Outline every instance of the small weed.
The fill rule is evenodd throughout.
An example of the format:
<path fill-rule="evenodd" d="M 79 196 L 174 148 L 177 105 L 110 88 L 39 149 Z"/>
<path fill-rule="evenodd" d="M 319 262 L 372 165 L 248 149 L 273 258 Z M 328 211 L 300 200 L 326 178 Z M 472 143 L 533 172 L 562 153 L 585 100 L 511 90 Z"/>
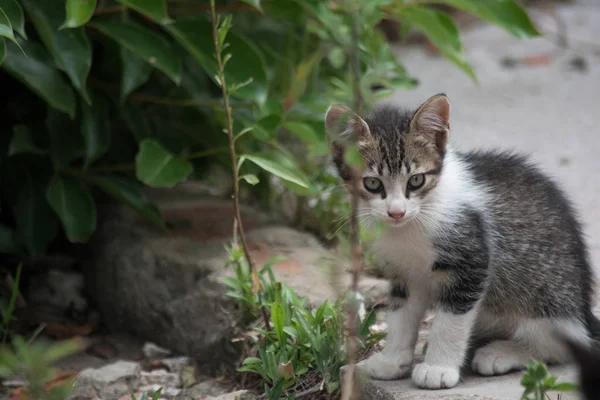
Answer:
<path fill-rule="evenodd" d="M 263 289 L 262 295 L 253 293 L 250 272 L 240 249 L 228 249 L 230 258 L 229 265 L 233 267 L 236 277 L 224 278 L 223 282 L 232 289 L 226 294 L 239 300 L 254 317 L 258 317 L 261 307 L 265 306 L 270 312 L 270 322 L 273 329 L 268 331 L 260 328 L 253 329 L 260 335 L 256 356 L 245 358 L 239 372 L 251 372 L 261 377 L 267 400 L 273 400 L 283 398 L 294 399 L 301 388 L 317 392 L 323 390 L 331 394 L 340 388 L 340 377 L 339 372 L 345 361 L 344 341 L 346 334 L 343 328 L 343 301 L 332 303 L 326 301 L 313 311 L 308 308 L 305 300 L 300 298 L 291 288 L 275 279 L 271 267 L 280 257 L 270 260 L 259 273 Z M 357 320 L 357 330 L 359 334 L 359 346 L 364 350 L 378 342 L 383 335 L 371 333 L 370 328 L 376 321 L 373 310 L 361 320 Z"/>
<path fill-rule="evenodd" d="M 0 327 L 0 337 L 2 343 L 6 343 L 9 335 L 9 327 L 14 318 L 13 314 L 14 312 L 17 297 L 19 293 L 20 278 L 22 270 L 22 262 L 18 265 L 13 285 L 12 290 L 8 305 L 3 304 L 5 303 L 0 302 L 0 311 L 2 320 L 2 324 Z"/>
<path fill-rule="evenodd" d="M 527 369 L 521 380 L 521 384 L 525 389 L 520 400 L 547 400 L 551 399 L 547 392 L 552 391 L 556 391 L 560 392 L 567 391 L 574 391 L 579 388 L 576 384 L 567 382 L 559 383 L 556 382 L 557 378 L 550 374 L 545 364 L 535 361 L 533 361 L 528 364 Z"/>
<path fill-rule="evenodd" d="M 163 388 L 162 387 L 160 388 L 150 395 L 146 392 L 144 392 L 139 400 L 158 400 L 161 394 Z M 134 393 L 130 393 L 131 400 L 138 400 Z M 147 397 L 150 396 L 152 397 Z"/>
<path fill-rule="evenodd" d="M 19 336 L 12 336 L 12 347 L 4 343 L 0 348 L 0 377 L 6 378 L 18 376 L 24 379 L 27 383 L 24 389 L 31 398 L 38 400 L 64 400 L 69 396 L 73 385 L 73 379 L 68 379 L 63 383 L 47 389 L 47 383 L 57 378 L 57 371 L 51 366 L 54 362 L 67 356 L 81 349 L 82 345 L 79 340 L 74 340 L 52 343 L 41 340 L 29 343 Z"/>

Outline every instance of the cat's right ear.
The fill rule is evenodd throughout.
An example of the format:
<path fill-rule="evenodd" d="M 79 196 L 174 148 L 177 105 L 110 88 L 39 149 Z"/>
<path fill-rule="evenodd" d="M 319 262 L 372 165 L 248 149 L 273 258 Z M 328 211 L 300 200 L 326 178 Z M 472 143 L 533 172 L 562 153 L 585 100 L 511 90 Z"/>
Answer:
<path fill-rule="evenodd" d="M 328 138 L 330 143 L 353 143 L 360 147 L 366 145 L 371 137 L 368 125 L 365 121 L 349 108 L 341 104 L 334 104 L 328 108 L 325 118 L 325 125 Z"/>

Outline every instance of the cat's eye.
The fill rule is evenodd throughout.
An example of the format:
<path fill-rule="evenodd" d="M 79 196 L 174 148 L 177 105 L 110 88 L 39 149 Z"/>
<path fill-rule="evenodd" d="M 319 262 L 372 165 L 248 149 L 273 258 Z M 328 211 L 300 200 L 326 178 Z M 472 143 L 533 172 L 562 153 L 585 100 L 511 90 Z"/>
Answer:
<path fill-rule="evenodd" d="M 422 187 L 425 182 L 425 175 L 423 174 L 415 174 L 409 178 L 408 184 L 408 188 L 411 190 L 415 190 L 420 188 L 421 187 Z"/>
<path fill-rule="evenodd" d="M 383 185 L 381 180 L 377 178 L 371 177 L 365 177 L 363 180 L 363 184 L 366 190 L 373 193 L 377 193 L 381 191 L 383 189 Z"/>

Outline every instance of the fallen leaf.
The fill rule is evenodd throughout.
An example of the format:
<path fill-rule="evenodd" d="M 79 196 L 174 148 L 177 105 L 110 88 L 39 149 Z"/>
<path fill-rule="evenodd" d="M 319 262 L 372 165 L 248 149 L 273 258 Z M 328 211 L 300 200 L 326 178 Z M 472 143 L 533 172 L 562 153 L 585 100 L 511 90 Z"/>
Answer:
<path fill-rule="evenodd" d="M 549 55 L 543 54 L 538 54 L 540 55 L 527 56 L 523 57 L 522 61 L 525 65 L 534 66 L 543 65 L 547 65 L 551 63 L 553 58 Z"/>

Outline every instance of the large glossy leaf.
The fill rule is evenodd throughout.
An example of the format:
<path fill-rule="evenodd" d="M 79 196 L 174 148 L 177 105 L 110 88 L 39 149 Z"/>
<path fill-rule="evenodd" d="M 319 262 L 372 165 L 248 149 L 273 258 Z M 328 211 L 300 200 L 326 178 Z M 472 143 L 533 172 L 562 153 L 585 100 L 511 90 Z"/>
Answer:
<path fill-rule="evenodd" d="M 83 27 L 62 30 L 58 30 L 65 19 L 65 11 L 64 2 L 57 0 L 46 0 L 42 1 L 32 0 L 22 0 L 23 5 L 33 25 L 55 62 L 57 67 L 67 74 L 74 86 L 85 100 L 90 103 L 86 84 L 92 61 L 92 49 Z"/>
<path fill-rule="evenodd" d="M 14 125 L 13 128 L 13 136 L 9 145 L 8 156 L 25 153 L 36 154 L 43 154 L 46 152 L 44 150 L 39 148 L 34 142 L 29 127 L 26 125 Z"/>
<path fill-rule="evenodd" d="M 96 0 L 66 0 L 65 4 L 66 14 L 66 19 L 59 29 L 70 28 L 75 28 L 85 24 L 90 20 L 96 7 Z"/>
<path fill-rule="evenodd" d="M 17 45 L 10 42 L 6 42 L 7 56 L 2 66 L 5 69 L 12 75 L 28 87 L 52 107 L 67 114 L 74 118 L 76 105 L 72 89 L 63 76 L 55 67 L 42 46 L 30 40 L 28 41 L 20 40 L 19 43 L 23 50 L 23 53 Z"/>
<path fill-rule="evenodd" d="M 423 32 L 427 37 L 437 48 L 443 55 L 459 67 L 465 72 L 474 80 L 476 80 L 475 74 L 472 68 L 463 56 L 459 30 L 449 16 L 443 12 L 437 11 L 427 7 L 415 6 L 402 8 L 399 15 L 403 21 L 407 21 L 415 28 Z"/>
<path fill-rule="evenodd" d="M 163 72 L 168 76 L 178 85 L 181 80 L 182 63 L 180 58 L 171 45 L 166 39 L 149 29 L 131 21 L 98 21 L 90 24 L 144 60 Z"/>
<path fill-rule="evenodd" d="M 136 55 L 125 47 L 121 47 L 120 51 L 123 68 L 121 83 L 121 100 L 124 101 L 129 93 L 143 85 L 150 77 L 153 68 L 151 65 Z"/>
<path fill-rule="evenodd" d="M 24 16 L 23 11 L 20 5 L 17 0 L 0 0 L 0 9 L 2 9 L 10 22 L 12 29 L 18 33 L 22 37 L 26 39 L 27 37 L 24 27 Z"/>
<path fill-rule="evenodd" d="M 503 28 L 517 38 L 526 38 L 540 36 L 539 32 L 533 24 L 526 11 L 515 0 L 490 0 L 486 1 L 476 0 L 439 0 L 438 3 L 445 3 L 473 14 L 484 20 L 495 24 Z"/>
<path fill-rule="evenodd" d="M 107 152 L 109 148 L 111 139 L 111 134 L 109 122 L 110 118 L 109 111 L 109 106 L 105 98 L 98 95 L 93 96 L 94 101 L 92 106 L 82 103 L 82 111 L 81 130 L 84 140 L 84 164 L 87 167 L 97 160 Z"/>
<path fill-rule="evenodd" d="M 0 38 L 0 66 L 1 66 L 6 56 L 6 47 L 5 40 L 4 38 Z"/>
<path fill-rule="evenodd" d="M 116 0 L 128 7 L 133 9 L 153 19 L 158 22 L 163 24 L 170 23 L 172 20 L 168 17 L 167 8 L 167 0 Z"/>
<path fill-rule="evenodd" d="M 80 127 L 72 120 L 64 114 L 49 108 L 45 124 L 50 134 L 50 153 L 54 164 L 58 167 L 65 166 L 78 159 L 82 158 L 84 154 L 83 136 L 78 134 L 74 134 Z"/>
<path fill-rule="evenodd" d="M 244 38 L 229 31 L 225 40 L 229 45 L 223 53 L 232 55 L 225 67 L 225 76 L 228 86 L 242 83 L 252 79 L 251 83 L 236 90 L 232 95 L 239 98 L 257 101 L 262 104 L 265 100 L 267 83 L 264 61 L 257 48 Z M 209 76 L 214 78 L 218 71 L 212 34 L 212 26 L 205 18 L 194 17 L 179 20 L 164 27 L 183 47 L 189 51 L 207 72 Z"/>
<path fill-rule="evenodd" d="M 17 229 L 16 236 L 19 242 L 23 244 L 29 255 L 35 258 L 41 256 L 46 250 L 58 231 L 58 227 L 56 218 L 45 197 L 43 186 L 38 182 L 32 179 L 28 171 L 24 171 L 23 178 L 20 188 L 16 204 L 13 208 L 13 212 L 15 216 Z"/>
<path fill-rule="evenodd" d="M 121 104 L 120 113 L 129 129 L 138 143 L 144 139 L 149 138 L 152 134 L 151 128 L 148 119 L 144 116 L 144 111 L 140 105 L 132 102 L 128 102 Z"/>
<path fill-rule="evenodd" d="M 13 41 L 15 41 L 15 39 L 11 23 L 9 19 L 1 7 L 0 9 L 0 37 L 4 37 L 9 39 Z"/>
<path fill-rule="evenodd" d="M 264 156 L 254 155 L 244 155 L 239 158 L 244 159 L 252 162 L 264 170 L 282 179 L 296 184 L 305 188 L 310 188 L 310 183 L 306 179 L 306 178 L 296 171 L 272 160 Z"/>
<path fill-rule="evenodd" d="M 261 0 L 240 0 L 251 5 L 255 8 L 259 10 L 263 10 L 261 8 Z"/>
<path fill-rule="evenodd" d="M 190 162 L 169 152 L 156 141 L 151 139 L 145 139 L 141 144 L 140 149 L 136 158 L 136 175 L 139 180 L 148 185 L 154 187 L 172 187 L 181 182 L 184 182 L 192 171 L 193 168 Z"/>
<path fill-rule="evenodd" d="M 20 247 L 16 239 L 15 234 L 10 228 L 0 223 L 0 253 L 9 254 L 16 254 L 20 252 Z"/>
<path fill-rule="evenodd" d="M 97 221 L 96 209 L 94 201 L 89 191 L 78 181 L 73 178 L 56 176 L 50 182 L 46 191 L 46 197 L 48 202 L 54 211 L 58 216 L 68 239 L 73 243 L 86 243 L 95 230 Z"/>
<path fill-rule="evenodd" d="M 139 184 L 114 176 L 96 176 L 88 178 L 91 182 L 99 187 L 109 195 L 118 200 L 129 205 L 139 212 L 157 227 L 164 229 L 165 225 L 164 221 L 161 216 L 159 211 L 149 200 L 143 191 Z"/>

